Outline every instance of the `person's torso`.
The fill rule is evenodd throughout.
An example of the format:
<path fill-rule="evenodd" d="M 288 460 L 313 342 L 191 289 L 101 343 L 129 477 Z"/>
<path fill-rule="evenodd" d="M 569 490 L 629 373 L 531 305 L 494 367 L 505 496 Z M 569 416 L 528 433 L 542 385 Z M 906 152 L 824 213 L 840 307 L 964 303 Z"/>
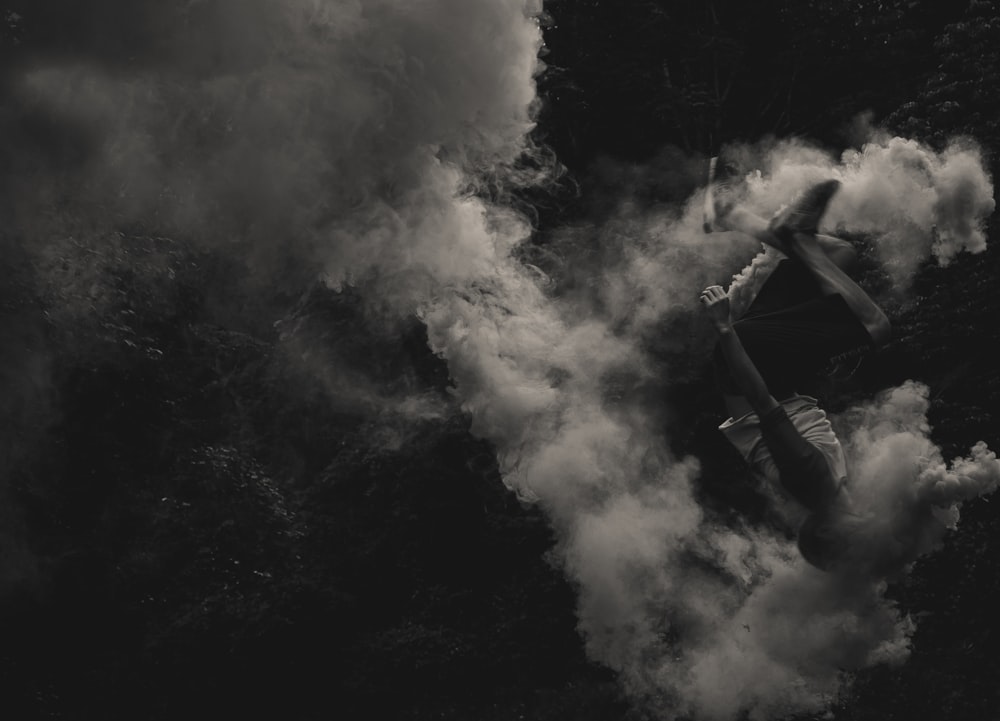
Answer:
<path fill-rule="evenodd" d="M 816 399 L 809 396 L 795 395 L 782 401 L 781 404 L 793 425 L 803 438 L 821 452 L 827 462 L 834 480 L 839 483 L 847 477 L 846 462 L 842 447 L 825 412 L 818 407 Z M 779 483 L 778 470 L 761 435 L 759 418 L 756 413 L 749 413 L 737 419 L 730 418 L 718 427 L 745 459 L 754 473 L 774 483 Z"/>

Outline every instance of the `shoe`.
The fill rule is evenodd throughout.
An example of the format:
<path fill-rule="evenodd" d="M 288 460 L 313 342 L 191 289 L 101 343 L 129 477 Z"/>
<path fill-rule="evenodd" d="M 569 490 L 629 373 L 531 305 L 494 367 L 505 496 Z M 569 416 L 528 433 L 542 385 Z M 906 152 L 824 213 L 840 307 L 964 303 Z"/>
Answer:
<path fill-rule="evenodd" d="M 735 183 L 731 180 L 721 180 L 717 179 L 718 157 L 714 156 L 709 159 L 708 180 L 705 195 L 703 214 L 703 232 L 708 233 L 730 230 L 721 222 L 736 204 L 736 196 Z"/>
<path fill-rule="evenodd" d="M 818 226 L 830 200 L 840 187 L 840 182 L 832 178 L 812 186 L 795 202 L 775 216 L 769 224 L 769 230 L 780 236 L 790 233 L 800 233 L 814 235 L 818 232 Z"/>

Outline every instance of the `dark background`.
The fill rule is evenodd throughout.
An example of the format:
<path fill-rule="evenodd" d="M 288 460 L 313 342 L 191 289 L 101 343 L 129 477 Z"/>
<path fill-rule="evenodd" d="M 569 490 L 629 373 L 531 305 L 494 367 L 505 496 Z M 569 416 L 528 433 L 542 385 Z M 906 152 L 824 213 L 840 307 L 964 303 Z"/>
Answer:
<path fill-rule="evenodd" d="M 6 718 L 111 719 L 271 718 L 530 719 L 643 719 L 643 711 L 629 706 L 612 672 L 588 662 L 574 624 L 575 591 L 545 557 L 554 540 L 540 510 L 520 504 L 502 485 L 490 445 L 473 438 L 463 418 L 415 422 L 386 450 L 383 425 L 361 409 L 334 408 L 283 352 L 274 329 L 237 331 L 211 323 L 205 288 L 231 276 L 225 260 L 165 238 L 144 240 L 113 282 L 119 293 L 107 317 L 75 332 L 52 322 L 16 247 L 5 241 L 6 271 L 0 286 L 3 428 L 2 551 L 10 569 L 0 588 L 0 700 Z M 995 178 L 1000 144 L 1000 3 L 978 1 L 745 0 L 549 0 L 537 141 L 552 148 L 568 171 L 561 182 L 518 198 L 537 213 L 537 250 L 544 250 L 547 228 L 601 212 L 600 200 L 625 173 L 640 203 L 685 190 L 670 169 L 675 159 L 705 156 L 731 141 L 800 135 L 833 151 L 858 141 L 857 116 L 939 147 L 951 136 L 969 134 L 979 141 Z M 837 719 L 996 719 L 999 711 L 1000 522 L 994 500 L 967 503 L 959 529 L 888 593 L 919 620 L 911 658 L 902 668 L 864 670 L 835 709 Z M 895 342 L 841 392 L 844 399 L 913 377 L 931 388 L 933 436 L 950 458 L 978 439 L 1000 448 L 1000 366 L 991 350 L 1000 339 L 997 238 L 992 229 L 990 251 L 920 272 L 911 303 L 894 309 Z M 288 316 L 320 336 L 340 362 L 388 386 L 401 376 L 431 391 L 445 391 L 448 368 L 428 350 L 423 327 L 414 319 L 389 335 L 373 329 L 357 296 L 318 289 L 288 303 Z M 6 59 L 30 52 L 34 44 L 72 41 L 62 26 L 27 7 L 0 31 Z M 735 474 L 735 458 L 707 462 L 701 493 L 706 506 L 753 515 L 760 502 L 749 489 L 715 487 L 710 479 Z M 703 455 L 719 443 L 712 431 L 715 408 L 691 404 L 683 450 Z M 7 369 L 33 367 L 54 382 L 25 406 Z M 695 379 L 678 391 L 680 401 L 712 395 L 706 378 Z"/>

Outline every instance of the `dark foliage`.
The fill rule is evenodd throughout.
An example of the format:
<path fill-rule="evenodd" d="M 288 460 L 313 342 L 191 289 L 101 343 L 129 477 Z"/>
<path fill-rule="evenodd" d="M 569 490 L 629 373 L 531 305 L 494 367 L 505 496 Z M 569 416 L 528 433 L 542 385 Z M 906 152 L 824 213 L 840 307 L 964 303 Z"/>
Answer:
<path fill-rule="evenodd" d="M 0 380 L 0 473 L 4 474 L 0 542 L 12 570 L 0 580 L 0 681 L 8 718 L 111 719 L 284 718 L 635 719 L 612 673 L 587 661 L 574 623 L 575 591 L 546 559 L 554 540 L 542 512 L 520 504 L 502 484 L 492 450 L 455 415 L 404 421 L 361 392 L 350 402 L 338 400 L 322 377 L 290 361 L 288 337 L 309 338 L 343 378 L 377 378 L 382 387 L 418 389 L 447 406 L 447 367 L 431 353 L 416 319 L 386 334 L 369 326 L 359 298 L 314 288 L 295 301 L 269 299 L 285 317 L 280 326 L 226 324 L 225 289 L 239 270 L 177 242 L 126 230 L 102 252 L 129 255 L 126 263 L 83 247 L 69 248 L 63 264 L 95 263 L 112 274 L 98 315 L 64 316 L 47 312 L 82 290 L 70 282 L 43 287 L 19 253 L 17 239 L 0 236 L 7 271 L 0 285 L 0 359 L 19 378 L 52 377 L 53 390 Z M 961 132 L 982 140 L 995 165 L 999 134 L 1000 10 L 996 2 L 736 1 L 551 0 L 538 141 L 550 145 L 578 182 L 540 198 L 542 230 L 578 216 L 595 163 L 689 157 L 734 140 L 800 133 L 831 146 L 844 141 L 850 119 L 864 110 L 932 143 Z M 959 532 L 889 593 L 920 620 L 911 660 L 900 669 L 865 672 L 835 710 L 838 719 L 994 719 L 998 712 L 1000 563 L 997 503 L 968 503 Z M 912 377 L 931 385 L 934 437 L 950 455 L 966 451 L 970 437 L 1000 447 L 1000 370 L 991 351 L 998 339 L 1000 252 L 993 250 L 920 273 L 913 303 L 896 311 L 894 346 L 867 364 L 841 395 L 845 400 Z M 702 410 L 674 422 L 691 430 L 677 441 L 707 460 L 702 495 L 719 513 L 763 514 L 761 499 L 733 481 L 740 469 L 715 432 L 710 388 L 703 378 L 675 390 L 674 407 Z M 0 10 L 0 61 L 32 39 L 17 18 Z M 54 42 L 68 32 L 60 20 L 34 42 Z"/>

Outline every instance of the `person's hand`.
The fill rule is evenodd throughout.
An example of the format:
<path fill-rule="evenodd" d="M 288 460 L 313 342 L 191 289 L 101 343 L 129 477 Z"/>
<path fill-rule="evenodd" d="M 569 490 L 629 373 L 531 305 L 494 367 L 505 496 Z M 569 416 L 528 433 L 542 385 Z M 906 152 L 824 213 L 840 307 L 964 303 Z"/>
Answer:
<path fill-rule="evenodd" d="M 702 292 L 700 299 L 713 323 L 720 332 L 731 329 L 730 302 L 727 293 L 721 286 L 714 285 L 708 287 Z"/>

